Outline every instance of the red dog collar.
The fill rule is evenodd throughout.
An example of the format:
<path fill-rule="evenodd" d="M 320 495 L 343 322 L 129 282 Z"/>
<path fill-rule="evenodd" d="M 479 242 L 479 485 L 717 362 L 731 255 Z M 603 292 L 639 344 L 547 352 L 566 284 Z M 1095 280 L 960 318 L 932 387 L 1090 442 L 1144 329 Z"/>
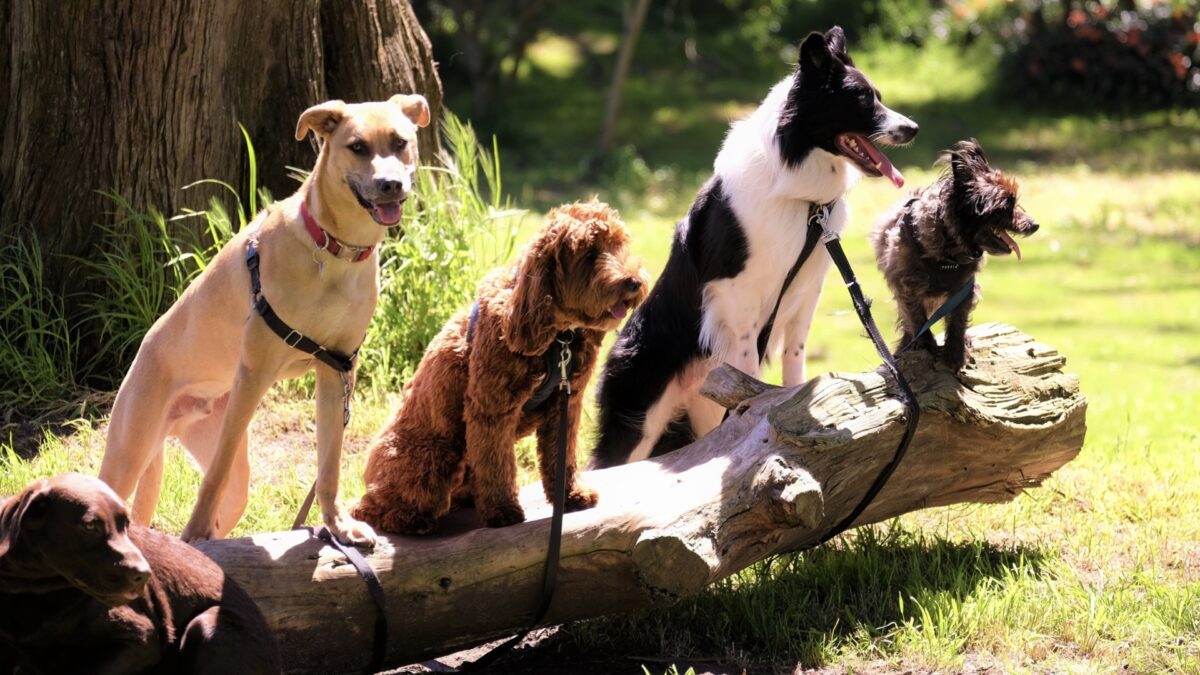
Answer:
<path fill-rule="evenodd" d="M 360 262 L 367 259 L 376 247 L 374 245 L 367 247 L 358 247 L 344 244 L 331 235 L 318 224 L 312 216 L 307 206 L 307 202 L 303 201 L 300 208 L 301 213 L 306 229 L 319 249 L 324 249 L 336 258 L 343 258 L 353 262 Z M 340 255 L 344 251 L 346 255 Z"/>

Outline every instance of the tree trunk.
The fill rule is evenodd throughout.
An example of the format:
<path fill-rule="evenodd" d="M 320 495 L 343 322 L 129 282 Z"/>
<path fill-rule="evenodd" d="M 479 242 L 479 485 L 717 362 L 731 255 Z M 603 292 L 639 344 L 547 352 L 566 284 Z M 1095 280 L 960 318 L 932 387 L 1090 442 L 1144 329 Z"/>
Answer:
<path fill-rule="evenodd" d="M 607 154 L 611 149 L 615 138 L 624 84 L 631 66 L 633 56 L 646 16 L 651 0 L 633 0 L 633 4 L 627 7 L 625 26 L 614 70 L 613 78 L 606 101 L 605 112 L 601 130 L 596 149 L 597 155 Z"/>
<path fill-rule="evenodd" d="M 139 210 L 152 205 L 169 215 L 184 207 L 204 208 L 216 188 L 206 186 L 181 192 L 180 187 L 204 177 L 225 180 L 245 195 L 249 167 L 237 123 L 244 124 L 254 142 L 263 183 L 277 195 L 289 194 L 297 184 L 287 177 L 286 165 L 308 167 L 314 158 L 312 150 L 292 139 L 297 117 L 307 106 L 334 97 L 377 99 L 415 90 L 428 97 L 436 121 L 442 96 L 428 42 L 406 0 L 366 0 L 360 3 L 207 1 L 194 3 L 102 0 L 59 2 L 3 0 L 0 60 L 0 202 L 0 224 L 30 226 L 47 253 L 85 255 L 99 243 L 96 223 L 109 222 L 116 205 L 96 191 L 114 191 Z M 427 157 L 438 145 L 433 125 L 420 138 Z M 57 258 L 55 283 L 72 266 Z"/>
<path fill-rule="evenodd" d="M 559 584 L 546 624 L 550 624 L 671 603 L 770 555 L 812 545 L 851 510 L 893 454 L 904 427 L 905 409 L 881 372 L 824 374 L 795 389 L 771 388 L 726 366 L 708 379 L 707 394 L 735 410 L 724 424 L 696 443 L 664 457 L 587 474 L 586 480 L 601 493 L 599 507 L 565 516 Z M 1036 485 L 1078 454 L 1084 438 L 1086 402 L 1075 376 L 1062 373 L 1065 358 L 1007 325 L 991 324 L 973 330 L 976 366 L 957 377 L 918 352 L 899 360 L 922 406 L 921 425 L 902 464 L 856 525 L 878 522 L 917 509 L 962 502 L 1001 503 Z M 471 512 L 456 512 L 441 534 L 424 538 L 387 537 L 369 557 L 387 592 L 389 636 L 387 664 L 399 665 L 480 643 L 525 627 L 538 605 L 550 511 L 537 484 L 521 492 L 529 522 L 503 529 L 474 529 Z M 299 531 L 199 544 L 254 597 L 278 633 L 290 672 L 346 672 L 363 668 L 369 657 L 375 610 L 364 584 L 341 555 Z"/>

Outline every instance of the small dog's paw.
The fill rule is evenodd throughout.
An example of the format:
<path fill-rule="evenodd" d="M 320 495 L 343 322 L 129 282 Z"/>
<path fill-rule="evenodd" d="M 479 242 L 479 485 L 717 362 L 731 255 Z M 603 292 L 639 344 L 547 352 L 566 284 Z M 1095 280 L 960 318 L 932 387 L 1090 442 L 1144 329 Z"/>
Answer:
<path fill-rule="evenodd" d="M 487 513 L 480 513 L 487 527 L 495 528 L 511 526 L 525 521 L 525 515 L 523 509 L 519 504 L 514 503 L 502 505 L 491 510 Z"/>
<path fill-rule="evenodd" d="M 344 545 L 351 545 L 363 548 L 374 548 L 377 536 L 371 526 L 366 523 L 351 517 L 344 513 L 337 517 L 326 520 L 326 525 L 335 538 Z"/>
<path fill-rule="evenodd" d="M 595 506 L 598 502 L 598 493 L 589 488 L 578 486 L 566 496 L 565 507 L 565 512 L 574 512 L 589 509 Z"/>

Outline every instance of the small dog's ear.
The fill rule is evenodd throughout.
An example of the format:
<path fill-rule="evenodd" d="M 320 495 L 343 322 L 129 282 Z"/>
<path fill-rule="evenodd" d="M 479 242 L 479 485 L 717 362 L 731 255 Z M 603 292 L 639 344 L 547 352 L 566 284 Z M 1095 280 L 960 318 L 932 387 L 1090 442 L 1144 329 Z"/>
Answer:
<path fill-rule="evenodd" d="M 426 127 L 431 122 L 430 109 L 427 101 L 424 96 L 417 94 L 399 94 L 390 98 L 389 102 L 399 107 L 410 120 L 419 127 Z"/>
<path fill-rule="evenodd" d="M 802 42 L 799 49 L 799 59 L 798 64 L 802 71 L 817 73 L 826 71 L 830 65 L 830 52 L 825 35 L 819 32 L 810 32 Z"/>
<path fill-rule="evenodd" d="M 976 177 L 989 170 L 989 166 L 981 146 L 976 139 L 972 138 L 956 143 L 948 154 L 948 160 L 954 180 L 958 185 L 969 185 Z"/>
<path fill-rule="evenodd" d="M 304 140 L 310 130 L 323 138 L 333 133 L 344 117 L 346 104 L 340 100 L 333 100 L 311 107 L 302 113 L 298 120 L 295 137 L 298 142 Z"/>
<path fill-rule="evenodd" d="M 525 253 L 518 269 L 516 283 L 509 302 L 508 313 L 503 319 L 502 327 L 505 340 L 511 351 L 526 355 L 539 355 L 547 350 L 556 333 L 554 326 L 554 299 L 552 291 L 554 257 L 540 238 Z"/>

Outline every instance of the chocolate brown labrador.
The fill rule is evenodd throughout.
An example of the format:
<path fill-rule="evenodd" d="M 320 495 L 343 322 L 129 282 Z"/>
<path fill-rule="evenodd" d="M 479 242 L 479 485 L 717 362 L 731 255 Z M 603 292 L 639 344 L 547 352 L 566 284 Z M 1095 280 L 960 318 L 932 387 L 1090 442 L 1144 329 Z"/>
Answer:
<path fill-rule="evenodd" d="M 251 598 L 210 559 L 183 542 L 130 522 L 125 503 L 102 481 L 76 473 L 37 481 L 9 500 L 0 502 L 0 673 L 278 673 L 282 669 L 278 647 L 265 619 Z"/>

